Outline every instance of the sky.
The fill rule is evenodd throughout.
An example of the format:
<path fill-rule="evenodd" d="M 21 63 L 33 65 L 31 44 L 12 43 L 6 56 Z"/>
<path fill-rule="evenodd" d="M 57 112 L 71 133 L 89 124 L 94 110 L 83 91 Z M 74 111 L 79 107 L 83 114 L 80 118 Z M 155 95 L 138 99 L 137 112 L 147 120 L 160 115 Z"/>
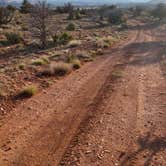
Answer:
<path fill-rule="evenodd" d="M 137 2 L 146 2 L 151 0 L 130 0 L 128 1 Z M 11 1 L 16 1 L 21 2 L 23 0 L 6 0 L 10 2 Z M 54 1 L 52 2 L 56 1 L 60 1 L 58 0 L 46 0 L 49 1 Z M 67 2 L 68 1 L 73 1 L 71 0 L 62 0 Z M 129 0 L 120 0 L 125 2 Z M 93 0 L 94 2 L 96 1 L 100 1 L 98 0 Z M 30 1 L 34 1 L 36 0 L 32 0 Z M 79 1 L 83 1 L 85 0 L 81 0 Z M 90 0 L 91 2 L 92 0 Z M 111 0 L 110 1 L 111 3 Z M 87 0 L 87 1 L 88 1 L 88 0 Z"/>

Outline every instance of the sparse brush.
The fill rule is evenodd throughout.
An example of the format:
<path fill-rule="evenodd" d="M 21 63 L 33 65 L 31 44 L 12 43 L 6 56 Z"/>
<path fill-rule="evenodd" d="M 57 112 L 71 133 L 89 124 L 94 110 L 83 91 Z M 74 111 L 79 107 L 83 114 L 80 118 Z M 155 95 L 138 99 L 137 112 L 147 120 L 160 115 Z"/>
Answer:
<path fill-rule="evenodd" d="M 37 87 L 35 86 L 30 85 L 32 86 L 28 86 L 23 89 L 19 94 L 20 97 L 30 97 L 34 96 L 37 92 Z"/>

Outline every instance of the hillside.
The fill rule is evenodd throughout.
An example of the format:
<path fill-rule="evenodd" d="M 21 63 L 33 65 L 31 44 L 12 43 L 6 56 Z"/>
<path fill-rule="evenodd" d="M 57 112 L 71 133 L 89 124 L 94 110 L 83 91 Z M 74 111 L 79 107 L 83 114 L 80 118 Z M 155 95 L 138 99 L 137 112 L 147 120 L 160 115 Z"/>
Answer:
<path fill-rule="evenodd" d="M 150 3 L 156 4 L 161 3 L 166 3 L 166 0 L 151 0 Z"/>

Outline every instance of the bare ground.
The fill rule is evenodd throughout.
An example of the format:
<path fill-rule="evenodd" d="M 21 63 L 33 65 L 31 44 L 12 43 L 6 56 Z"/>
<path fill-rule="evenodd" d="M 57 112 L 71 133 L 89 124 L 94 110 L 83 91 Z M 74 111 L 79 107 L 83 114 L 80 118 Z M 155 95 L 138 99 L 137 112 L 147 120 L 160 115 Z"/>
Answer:
<path fill-rule="evenodd" d="M 105 56 L 99 58 L 93 62 L 86 64 L 77 72 L 70 75 L 64 79 L 59 81 L 47 90 L 41 93 L 17 107 L 16 110 L 4 118 L 0 125 L 0 165 L 4 166 L 13 165 L 21 166 L 38 165 L 42 166 L 51 165 L 79 165 L 83 166 L 100 165 L 112 166 L 117 165 L 159 165 L 163 166 L 166 165 L 166 129 L 166 118 L 165 114 L 166 106 L 166 93 L 164 69 L 160 67 L 161 52 L 164 48 L 164 31 L 159 34 L 156 27 L 149 26 L 140 25 L 130 30 L 130 34 L 128 42 L 124 43 L 117 47 L 107 52 Z"/>

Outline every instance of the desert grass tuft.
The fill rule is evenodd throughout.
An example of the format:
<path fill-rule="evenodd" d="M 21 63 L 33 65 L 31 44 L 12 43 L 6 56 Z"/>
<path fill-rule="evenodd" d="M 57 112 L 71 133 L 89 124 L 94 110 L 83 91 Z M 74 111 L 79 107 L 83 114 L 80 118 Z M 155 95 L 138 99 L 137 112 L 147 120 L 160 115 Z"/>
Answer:
<path fill-rule="evenodd" d="M 60 62 L 52 64 L 50 64 L 49 67 L 46 68 L 38 75 L 43 76 L 63 76 L 71 72 L 72 70 L 72 65 L 68 63 Z"/>
<path fill-rule="evenodd" d="M 112 77 L 115 78 L 121 78 L 123 75 L 124 74 L 120 71 L 115 71 L 112 73 Z"/>
<path fill-rule="evenodd" d="M 45 57 L 43 57 L 40 59 L 33 60 L 31 64 L 37 66 L 39 66 L 44 65 L 49 63 L 49 60 Z"/>
<path fill-rule="evenodd" d="M 36 86 L 30 85 L 32 86 L 28 86 L 22 89 L 21 91 L 18 95 L 19 97 L 23 97 L 23 98 L 27 97 L 28 98 L 34 96 L 37 92 L 38 91 Z"/>

